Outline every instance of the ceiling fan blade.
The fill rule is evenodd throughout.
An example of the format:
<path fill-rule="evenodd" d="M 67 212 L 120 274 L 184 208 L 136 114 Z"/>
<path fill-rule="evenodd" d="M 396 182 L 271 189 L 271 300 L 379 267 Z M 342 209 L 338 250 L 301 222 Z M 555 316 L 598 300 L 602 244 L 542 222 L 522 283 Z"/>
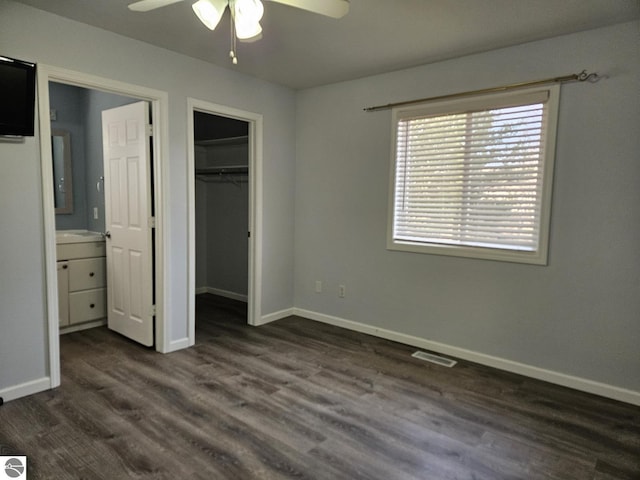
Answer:
<path fill-rule="evenodd" d="M 347 14 L 349 10 L 349 4 L 348 0 L 270 0 L 273 2 L 282 4 L 309 11 L 315 13 L 335 18 L 340 18 Z"/>
<path fill-rule="evenodd" d="M 169 5 L 175 3 L 183 1 L 184 0 L 141 0 L 131 4 L 127 7 L 133 11 L 142 12 L 146 12 L 152 10 Z"/>

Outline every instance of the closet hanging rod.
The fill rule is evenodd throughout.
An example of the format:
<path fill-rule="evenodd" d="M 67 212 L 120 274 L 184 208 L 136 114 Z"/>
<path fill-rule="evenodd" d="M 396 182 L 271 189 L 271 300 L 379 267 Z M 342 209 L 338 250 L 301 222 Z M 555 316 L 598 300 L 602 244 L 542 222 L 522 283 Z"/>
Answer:
<path fill-rule="evenodd" d="M 207 146 L 230 145 L 240 145 L 248 143 L 248 135 L 244 135 L 240 136 L 228 137 L 216 139 L 196 140 L 194 145 L 201 146 Z"/>
<path fill-rule="evenodd" d="M 204 175 L 198 174 L 194 177 L 198 180 L 207 183 L 231 183 L 237 185 L 244 183 L 248 183 L 249 181 L 248 177 L 244 175 L 234 175 L 236 176 L 228 175 Z"/>
<path fill-rule="evenodd" d="M 592 84 L 604 78 L 596 73 L 588 73 L 584 69 L 581 73 L 552 78 L 541 80 L 518 83 L 496 87 L 444 95 L 406 101 L 387 104 L 364 108 L 364 112 L 370 112 L 384 110 L 396 107 L 415 104 L 432 101 L 450 99 L 488 93 L 500 92 L 525 87 L 541 85 L 553 83 L 563 83 L 576 81 L 581 82 L 588 81 Z"/>

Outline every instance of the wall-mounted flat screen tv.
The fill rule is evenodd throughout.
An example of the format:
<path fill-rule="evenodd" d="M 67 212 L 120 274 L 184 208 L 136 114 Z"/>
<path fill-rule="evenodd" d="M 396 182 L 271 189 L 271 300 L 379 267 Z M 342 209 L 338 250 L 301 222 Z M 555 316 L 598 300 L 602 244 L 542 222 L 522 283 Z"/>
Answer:
<path fill-rule="evenodd" d="M 36 65 L 34 64 L 0 55 L 0 136 L 34 136 L 34 127 Z"/>

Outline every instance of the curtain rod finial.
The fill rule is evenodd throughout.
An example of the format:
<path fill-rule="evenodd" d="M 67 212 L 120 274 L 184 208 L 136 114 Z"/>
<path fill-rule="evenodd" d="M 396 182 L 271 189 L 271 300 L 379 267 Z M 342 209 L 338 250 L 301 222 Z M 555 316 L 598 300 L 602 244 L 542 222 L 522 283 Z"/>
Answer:
<path fill-rule="evenodd" d="M 587 81 L 591 83 L 595 83 L 602 79 L 603 77 L 599 75 L 599 74 L 595 72 L 589 73 L 588 74 L 586 70 L 584 70 L 579 74 L 577 76 L 577 80 L 581 82 Z"/>

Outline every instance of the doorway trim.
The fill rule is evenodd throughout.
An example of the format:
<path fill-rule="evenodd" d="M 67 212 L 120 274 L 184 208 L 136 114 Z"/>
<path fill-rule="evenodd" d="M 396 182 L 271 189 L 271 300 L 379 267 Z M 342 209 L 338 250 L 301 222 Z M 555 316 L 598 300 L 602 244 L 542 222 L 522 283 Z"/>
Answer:
<path fill-rule="evenodd" d="M 167 162 L 164 157 L 168 154 L 168 96 L 166 92 L 39 63 L 37 76 L 41 170 L 43 200 L 44 252 L 46 293 L 46 305 L 48 325 L 49 367 L 50 389 L 60 385 L 60 351 L 59 340 L 55 221 L 52 161 L 50 142 L 51 131 L 50 116 L 49 82 L 54 82 L 121 95 L 150 102 L 152 106 L 153 162 L 154 205 L 156 222 L 155 249 L 154 259 L 156 266 L 154 281 L 156 294 L 155 341 L 156 351 L 164 353 L 171 351 L 168 325 L 166 325 L 167 300 L 166 261 L 165 256 L 167 241 L 166 233 L 168 229 L 165 184 Z"/>
<path fill-rule="evenodd" d="M 262 161 L 263 139 L 263 115 L 188 97 L 187 102 L 187 141 L 188 145 L 187 160 L 188 202 L 188 270 L 187 274 L 188 288 L 188 331 L 189 347 L 195 343 L 195 241 L 195 150 L 194 127 L 194 111 L 231 118 L 247 122 L 249 126 L 249 230 L 248 267 L 248 324 L 253 326 L 261 324 L 261 285 L 262 251 L 261 247 L 262 231 Z"/>

